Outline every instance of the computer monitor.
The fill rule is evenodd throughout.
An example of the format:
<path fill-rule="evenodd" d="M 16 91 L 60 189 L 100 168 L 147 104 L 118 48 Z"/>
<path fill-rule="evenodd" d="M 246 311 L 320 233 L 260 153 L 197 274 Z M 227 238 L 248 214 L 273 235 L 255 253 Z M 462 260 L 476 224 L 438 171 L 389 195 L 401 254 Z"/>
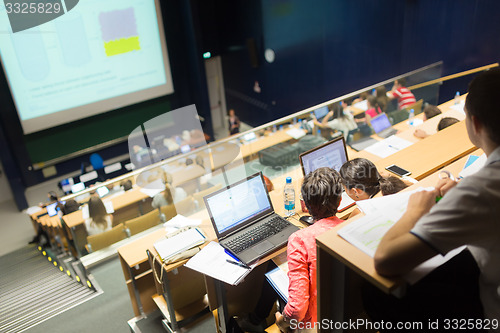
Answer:
<path fill-rule="evenodd" d="M 328 167 L 339 171 L 342 165 L 348 160 L 344 137 L 342 136 L 303 153 L 299 155 L 299 158 L 304 176 L 321 167 Z"/>
<path fill-rule="evenodd" d="M 392 126 L 386 114 L 385 113 L 381 113 L 381 114 L 371 119 L 370 123 L 375 132 L 378 133 L 385 129 L 386 129 Z"/>
<path fill-rule="evenodd" d="M 318 121 L 320 121 L 328 114 L 329 110 L 327 106 L 325 106 L 318 108 L 313 111 L 315 116 Z"/>

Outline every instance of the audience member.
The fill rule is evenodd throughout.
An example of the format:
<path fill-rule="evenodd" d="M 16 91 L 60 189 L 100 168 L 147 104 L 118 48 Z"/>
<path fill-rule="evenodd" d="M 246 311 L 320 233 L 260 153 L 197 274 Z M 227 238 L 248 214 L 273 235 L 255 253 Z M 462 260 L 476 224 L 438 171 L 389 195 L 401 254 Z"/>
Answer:
<path fill-rule="evenodd" d="M 72 199 L 68 199 L 65 203 L 62 211 L 64 215 L 66 215 L 79 210 L 80 205 L 76 200 Z"/>
<path fill-rule="evenodd" d="M 289 293 L 288 302 L 285 307 L 283 313 L 276 312 L 276 323 L 282 332 L 296 328 L 299 322 L 307 328 L 315 329 L 315 324 L 318 320 L 317 314 L 316 257 L 316 237 L 344 221 L 336 217 L 337 209 L 340 202 L 342 190 L 342 181 L 337 171 L 329 168 L 320 168 L 305 176 L 301 189 L 302 197 L 309 212 L 315 220 L 314 224 L 293 234 L 289 238 L 287 250 L 289 286 Z"/>
<path fill-rule="evenodd" d="M 434 117 L 442 113 L 440 109 L 436 106 L 432 105 L 428 105 L 424 108 L 423 113 L 423 121 L 425 121 Z"/>
<path fill-rule="evenodd" d="M 173 179 L 171 173 L 165 173 L 164 178 L 165 186 L 165 190 L 161 193 L 156 194 L 153 198 L 152 203 L 152 207 L 156 209 L 165 206 L 175 203 L 185 199 L 187 195 L 186 191 L 181 187 L 173 187 Z"/>
<path fill-rule="evenodd" d="M 381 107 L 378 105 L 377 98 L 374 96 L 370 95 L 367 99 L 367 104 L 368 108 L 365 112 L 365 117 L 356 119 L 357 122 L 365 122 L 368 124 L 370 124 L 372 118 L 376 117 L 377 116 L 383 112 Z"/>
<path fill-rule="evenodd" d="M 497 94 L 500 89 L 500 69 L 496 68 L 481 73 L 474 78 L 470 84 L 464 110 L 466 114 L 465 122 L 469 138 L 474 145 L 485 152 L 487 159 L 482 169 L 458 182 L 450 179 L 441 179 L 434 190 L 417 192 L 411 196 L 405 213 L 383 237 L 375 253 L 375 268 L 379 274 L 387 276 L 401 276 L 426 260 L 438 254 L 444 254 L 463 245 L 467 246 L 478 265 L 480 273 L 479 284 L 480 296 L 486 318 L 497 321 L 500 317 L 500 230 L 499 225 L 500 203 L 500 114 L 498 110 Z M 470 307 L 471 315 L 467 316 L 462 313 L 455 313 L 456 318 L 467 321 L 467 318 L 478 319 L 477 312 L 481 308 L 475 305 L 463 304 Z M 447 300 L 438 291 L 435 295 L 429 295 L 426 306 L 433 306 Z M 456 289 L 457 294 L 471 291 L 477 286 L 476 280 L 465 287 Z M 447 276 L 450 283 L 458 277 L 451 274 Z M 438 196 L 442 196 L 441 200 L 435 203 Z"/>
<path fill-rule="evenodd" d="M 377 104 L 379 105 L 383 112 L 387 112 L 387 108 L 389 103 L 389 99 L 387 96 L 387 91 L 385 87 L 386 86 L 380 86 L 376 88 L 376 96 Z"/>
<path fill-rule="evenodd" d="M 437 126 L 437 131 L 440 131 L 454 124 L 459 122 L 459 120 L 455 118 L 451 117 L 445 117 L 440 120 L 440 121 Z M 414 132 L 414 136 L 418 137 L 419 138 L 425 138 L 429 136 L 430 135 L 425 131 L 421 129 L 416 129 Z"/>
<path fill-rule="evenodd" d="M 345 106 L 347 105 L 341 102 L 341 103 L 334 106 L 335 111 L 331 111 L 324 117 L 320 124 L 313 113 L 313 123 L 321 129 L 328 128 L 334 130 L 338 130 L 342 132 L 345 139 L 347 139 L 348 133 L 352 130 L 356 129 L 357 125 L 352 114 L 350 112 Z"/>
<path fill-rule="evenodd" d="M 406 82 L 404 78 L 400 78 L 402 79 L 395 80 L 393 87 L 391 91 L 387 93 L 388 99 L 397 99 L 398 103 L 398 109 L 402 109 L 406 108 L 412 104 L 416 102 L 415 97 L 411 91 L 405 87 Z"/>
<path fill-rule="evenodd" d="M 102 200 L 97 196 L 91 196 L 91 197 L 88 203 L 89 214 L 89 218 L 85 220 L 85 225 L 89 236 L 95 235 L 111 229 L 112 227 L 112 215 L 108 214 L 105 206 Z"/>

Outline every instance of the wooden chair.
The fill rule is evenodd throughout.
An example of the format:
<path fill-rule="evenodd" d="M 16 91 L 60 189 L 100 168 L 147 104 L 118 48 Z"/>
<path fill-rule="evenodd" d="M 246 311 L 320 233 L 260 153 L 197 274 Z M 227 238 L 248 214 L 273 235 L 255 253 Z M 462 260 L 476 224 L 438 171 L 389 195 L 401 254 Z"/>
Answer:
<path fill-rule="evenodd" d="M 414 111 L 414 115 L 416 115 L 420 114 L 423 110 L 422 105 L 423 107 L 423 99 L 421 99 L 419 100 L 405 108 L 409 113 L 409 110 L 413 109 Z"/>
<path fill-rule="evenodd" d="M 173 204 L 169 204 L 171 205 L 162 206 L 160 209 L 162 215 L 163 213 L 164 217 L 164 221 L 169 221 L 169 220 L 177 215 L 177 211 L 175 205 Z"/>
<path fill-rule="evenodd" d="M 402 122 L 408 119 L 409 115 L 408 110 L 404 109 L 399 110 L 395 111 L 394 111 L 388 114 L 389 119 L 392 124 L 394 125 L 398 123 Z"/>
<path fill-rule="evenodd" d="M 99 234 L 87 237 L 87 250 L 91 253 L 109 246 L 117 242 L 126 238 L 125 227 L 123 224 L 119 224 L 110 230 L 103 232 Z"/>
<path fill-rule="evenodd" d="M 199 209 L 205 206 L 204 205 L 203 197 L 218 190 L 222 187 L 222 184 L 218 184 L 209 188 L 193 194 L 193 198 L 195 202 L 197 208 Z"/>
<path fill-rule="evenodd" d="M 125 226 L 128 230 L 129 236 L 134 235 L 142 231 L 146 230 L 159 224 L 160 220 L 159 213 L 160 212 L 156 209 L 152 211 L 136 218 L 131 219 L 125 222 Z"/>
<path fill-rule="evenodd" d="M 192 196 L 188 196 L 187 198 L 176 203 L 175 202 L 175 207 L 177 214 L 181 214 L 185 216 L 187 216 L 193 212 L 195 211 L 195 205 L 194 200 Z"/>

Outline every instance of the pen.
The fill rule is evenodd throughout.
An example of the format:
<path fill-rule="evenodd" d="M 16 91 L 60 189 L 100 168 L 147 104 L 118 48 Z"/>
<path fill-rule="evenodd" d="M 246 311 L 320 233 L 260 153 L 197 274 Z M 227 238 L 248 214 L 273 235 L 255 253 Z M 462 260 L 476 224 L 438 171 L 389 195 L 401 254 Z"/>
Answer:
<path fill-rule="evenodd" d="M 442 196 L 437 196 L 435 200 L 436 203 L 440 201 L 442 198 Z"/>
<path fill-rule="evenodd" d="M 238 266 L 243 268 L 250 269 L 250 267 L 242 263 L 233 261 L 234 260 L 226 259 L 227 262 Z"/>
<path fill-rule="evenodd" d="M 394 149 L 398 151 L 399 151 L 399 148 L 396 147 L 392 145 L 388 145 L 389 147 Z"/>
<path fill-rule="evenodd" d="M 238 258 L 228 250 L 229 249 L 224 248 L 225 253 L 227 254 L 237 262 L 240 262 L 239 258 Z"/>

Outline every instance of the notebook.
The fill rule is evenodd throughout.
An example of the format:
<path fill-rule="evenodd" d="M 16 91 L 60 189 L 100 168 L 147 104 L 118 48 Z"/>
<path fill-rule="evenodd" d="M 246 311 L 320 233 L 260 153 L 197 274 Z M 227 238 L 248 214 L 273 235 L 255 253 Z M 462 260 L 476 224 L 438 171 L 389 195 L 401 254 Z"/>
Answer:
<path fill-rule="evenodd" d="M 154 243 L 154 247 L 163 262 L 171 258 L 175 255 L 181 253 L 194 247 L 203 244 L 205 241 L 205 237 L 197 228 L 192 228 L 185 231 L 179 233 L 171 237 L 163 239 Z"/>
<path fill-rule="evenodd" d="M 378 136 L 382 138 L 386 138 L 397 133 L 396 129 L 392 128 L 391 124 L 386 114 L 382 113 L 377 116 L 371 119 L 370 123 L 372 127 Z"/>
<path fill-rule="evenodd" d="M 348 160 L 344 137 L 342 136 L 303 153 L 299 155 L 299 160 L 304 176 L 317 169 L 323 167 L 328 167 L 339 171 L 342 165 Z M 344 191 L 342 194 L 342 199 L 337 211 L 341 212 L 355 204 L 355 201 L 350 198 Z"/>
<path fill-rule="evenodd" d="M 248 265 L 256 261 L 260 258 L 287 244 L 288 238 L 292 233 L 298 230 L 298 228 L 275 213 L 261 173 L 257 173 L 204 197 L 204 201 L 219 242 L 223 247 L 242 262 Z"/>

